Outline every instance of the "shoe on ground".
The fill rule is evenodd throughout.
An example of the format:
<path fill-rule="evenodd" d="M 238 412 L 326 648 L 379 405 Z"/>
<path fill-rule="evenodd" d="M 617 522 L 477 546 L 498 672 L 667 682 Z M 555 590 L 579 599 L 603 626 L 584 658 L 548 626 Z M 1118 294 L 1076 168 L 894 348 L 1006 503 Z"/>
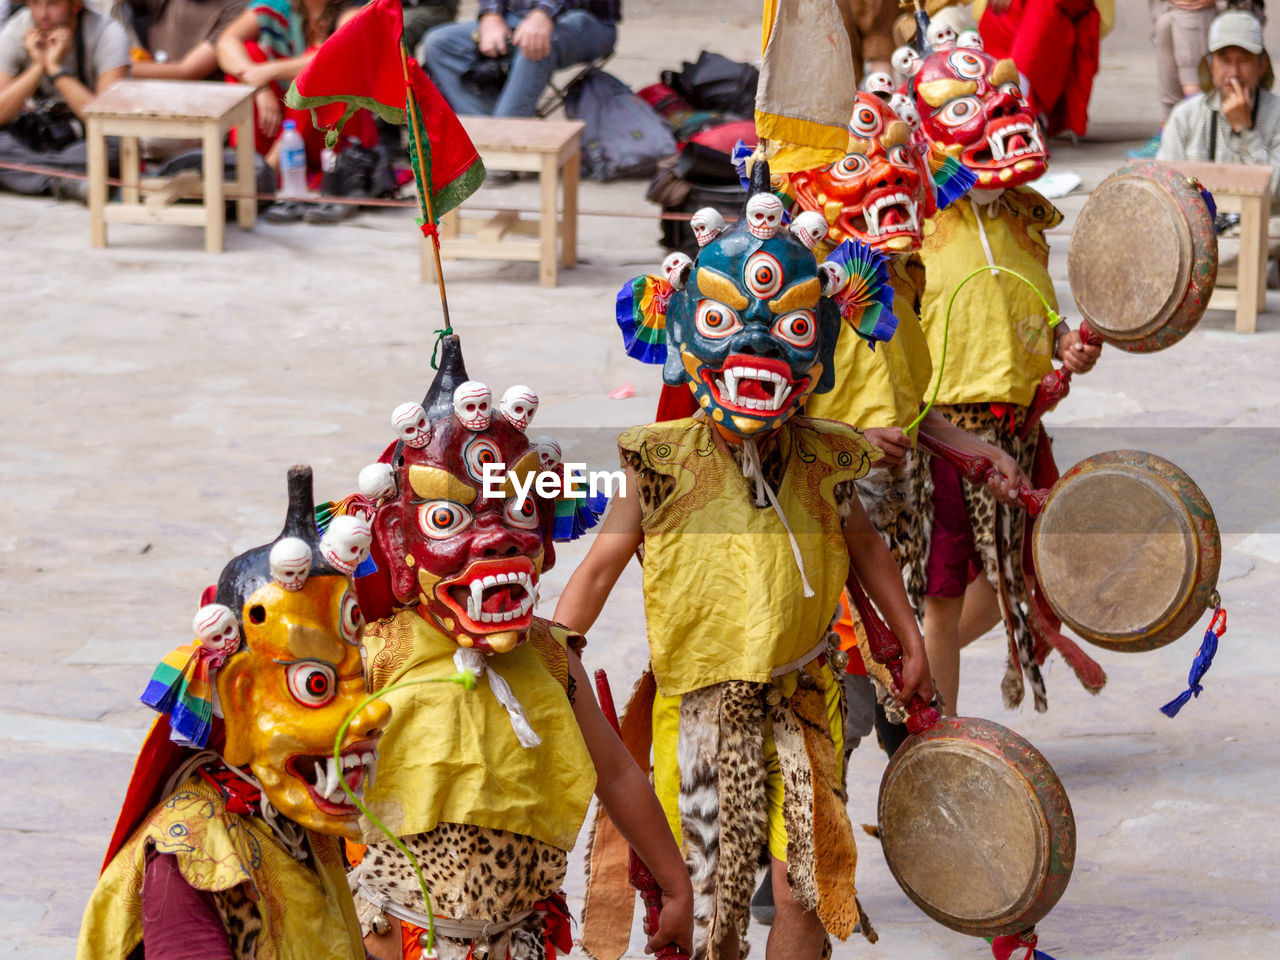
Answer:
<path fill-rule="evenodd" d="M 310 205 L 302 217 L 307 223 L 318 224 L 335 224 L 346 220 L 358 213 L 359 205 L 352 203 L 328 202 Z"/>
<path fill-rule="evenodd" d="M 484 186 L 506 186 L 516 182 L 518 175 L 516 171 L 502 170 L 487 170 Z"/>
<path fill-rule="evenodd" d="M 89 185 L 87 180 L 54 178 L 51 182 L 51 193 L 56 201 L 71 201 L 88 205 Z"/>
<path fill-rule="evenodd" d="M 1126 157 L 1132 159 L 1154 159 L 1157 155 L 1161 142 L 1161 135 L 1158 133 L 1153 136 L 1144 144 L 1140 147 L 1127 151 Z"/>
<path fill-rule="evenodd" d="M 270 222 L 283 223 L 298 222 L 303 218 L 307 205 L 297 200 L 285 199 L 271 204 L 263 212 L 263 217 Z"/>
<path fill-rule="evenodd" d="M 752 897 L 750 904 L 750 911 L 752 918 L 762 925 L 771 926 L 775 916 L 775 906 L 773 898 L 771 874 L 771 869 L 766 868 L 762 881 Z"/>

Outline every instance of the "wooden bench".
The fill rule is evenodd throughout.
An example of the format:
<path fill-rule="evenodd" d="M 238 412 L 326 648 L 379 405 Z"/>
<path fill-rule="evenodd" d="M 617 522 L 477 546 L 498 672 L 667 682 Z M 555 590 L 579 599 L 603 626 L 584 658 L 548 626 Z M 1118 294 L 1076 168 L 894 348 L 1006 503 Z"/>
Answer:
<path fill-rule="evenodd" d="M 541 201 L 538 219 L 523 219 L 516 210 L 503 210 L 486 217 L 466 217 L 455 209 L 440 219 L 441 258 L 534 261 L 539 263 L 539 283 L 546 288 L 556 286 L 558 266 L 571 267 L 577 264 L 577 213 L 581 122 L 466 116 L 460 118 L 488 169 L 537 172 L 539 176 Z M 435 267 L 429 239 L 421 239 L 421 281 L 435 281 Z"/>
<path fill-rule="evenodd" d="M 1224 164 L 1188 161 L 1174 161 L 1167 164 L 1188 176 L 1195 178 L 1212 193 L 1219 213 L 1240 213 L 1240 246 L 1235 290 L 1224 286 L 1220 279 L 1207 308 L 1235 311 L 1235 329 L 1237 333 L 1255 333 L 1258 313 L 1266 309 L 1266 281 L 1268 250 L 1268 228 L 1271 205 L 1270 180 L 1273 168 L 1265 165 Z"/>
<path fill-rule="evenodd" d="M 107 222 L 204 226 L 206 251 L 223 251 L 225 217 L 223 144 L 229 129 L 237 129 L 237 176 L 235 186 L 238 225 L 250 230 L 257 217 L 252 90 L 249 86 L 207 82 L 130 79 L 120 81 L 85 107 L 89 183 L 90 241 L 93 248 L 107 246 Z M 145 199 L 138 138 L 199 139 L 203 154 L 203 177 L 191 171 L 170 179 L 147 178 Z M 121 137 L 120 159 L 122 186 L 119 203 L 108 204 L 106 137 Z M 174 205 L 177 200 L 191 196 L 202 197 L 202 204 Z"/>

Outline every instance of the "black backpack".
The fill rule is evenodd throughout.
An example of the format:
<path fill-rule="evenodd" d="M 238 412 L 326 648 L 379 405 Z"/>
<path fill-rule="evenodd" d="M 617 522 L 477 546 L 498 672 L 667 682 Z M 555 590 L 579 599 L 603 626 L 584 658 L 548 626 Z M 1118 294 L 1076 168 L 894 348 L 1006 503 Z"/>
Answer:
<path fill-rule="evenodd" d="M 654 174 L 660 160 L 678 152 L 675 139 L 658 114 L 618 79 L 596 67 L 574 81 L 566 93 L 565 112 L 568 118 L 585 121 L 582 137 L 582 176 L 601 181 L 625 178 L 644 178 Z"/>

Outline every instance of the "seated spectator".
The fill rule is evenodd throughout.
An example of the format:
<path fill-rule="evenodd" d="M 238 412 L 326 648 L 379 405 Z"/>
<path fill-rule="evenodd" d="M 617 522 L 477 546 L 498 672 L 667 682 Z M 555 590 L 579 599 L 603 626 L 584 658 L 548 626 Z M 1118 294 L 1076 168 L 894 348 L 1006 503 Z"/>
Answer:
<path fill-rule="evenodd" d="M 424 38 L 418 59 L 451 107 L 459 114 L 530 117 L 556 69 L 606 56 L 614 47 L 620 10 L 618 1 L 590 3 L 585 0 L 479 0 L 479 21 L 448 24 L 431 29 Z"/>
<path fill-rule="evenodd" d="M 1216 0 L 1149 0 L 1152 23 L 1162 110 L 1162 123 L 1167 120 L 1170 112 L 1181 100 L 1199 93 L 1198 67 L 1207 50 L 1208 27 L 1216 15 Z M 1161 138 L 1158 132 L 1141 147 L 1127 152 L 1129 158 L 1155 158 Z"/>
<path fill-rule="evenodd" d="M 202 80 L 219 74 L 215 46 L 221 34 L 245 10 L 246 0 L 128 0 L 135 30 L 150 58 L 136 61 L 132 73 L 134 77 L 181 80 Z"/>
<path fill-rule="evenodd" d="M 217 63 L 229 81 L 246 83 L 255 87 L 255 149 L 279 173 L 280 136 L 285 120 L 293 120 L 305 144 L 309 178 L 321 170 L 326 133 L 313 127 L 310 112 L 290 109 L 283 104 L 284 93 L 323 42 L 360 8 L 344 0 L 249 0 L 248 8 L 225 29 L 216 43 Z M 361 110 L 345 126 L 339 147 L 355 141 L 370 149 L 378 142 L 372 114 Z M 306 211 L 303 204 L 288 201 L 274 205 L 264 213 L 268 218 L 277 221 L 301 219 Z"/>
<path fill-rule="evenodd" d="M 130 44 L 126 29 L 116 21 L 83 8 L 81 0 L 30 0 L 26 8 L 18 11 L 0 29 L 0 162 L 30 164 L 83 173 L 88 165 L 81 112 L 89 101 L 129 74 Z M 86 182 L 0 168 L 0 186 L 24 194 L 52 192 L 82 200 L 88 196 Z"/>
<path fill-rule="evenodd" d="M 1157 159 L 1271 165 L 1272 213 L 1280 207 L 1280 98 L 1268 89 L 1274 78 L 1269 58 L 1264 48 L 1262 26 L 1254 16 L 1241 10 L 1228 10 L 1211 22 L 1208 37 L 1208 56 L 1201 62 L 1201 93 L 1174 106 L 1165 126 Z"/>
<path fill-rule="evenodd" d="M 402 0 L 405 45 L 409 51 L 415 51 L 425 33 L 434 27 L 454 21 L 457 15 L 458 0 Z"/>

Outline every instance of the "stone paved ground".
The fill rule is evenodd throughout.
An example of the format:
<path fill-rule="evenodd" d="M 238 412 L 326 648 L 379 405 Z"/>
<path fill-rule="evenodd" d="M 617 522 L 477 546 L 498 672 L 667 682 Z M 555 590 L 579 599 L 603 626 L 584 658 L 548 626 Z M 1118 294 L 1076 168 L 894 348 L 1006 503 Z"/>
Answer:
<path fill-rule="evenodd" d="M 284 469 L 296 461 L 313 463 L 321 497 L 343 495 L 389 437 L 387 412 L 426 389 L 430 333 L 440 322 L 434 289 L 418 286 L 414 230 L 405 215 L 367 214 L 336 228 L 260 225 L 246 235 L 231 228 L 225 255 L 206 256 L 196 230 L 117 226 L 107 251 L 89 251 L 83 207 L 0 195 L 1 483 L 10 512 L 0 527 L 0 651 L 0 756 L 8 773 L 0 799 L 0 837 L 8 865 L 0 875 L 0 953 L 21 958 L 67 958 L 148 715 L 135 698 L 156 659 L 184 640 L 199 591 L 236 552 L 273 537 L 282 519 Z M 1105 693 L 1090 699 L 1058 663 L 1050 665 L 1050 713 L 1005 712 L 998 699 L 1002 644 L 990 637 L 966 653 L 962 708 L 1012 726 L 1042 748 L 1070 790 L 1080 833 L 1075 875 L 1062 903 L 1042 925 L 1045 947 L 1060 958 L 1275 956 L 1277 952 L 1277 724 L 1270 706 L 1278 671 L 1270 604 L 1280 590 L 1280 510 L 1276 505 L 1280 320 L 1271 312 L 1252 338 L 1234 335 L 1229 314 L 1211 312 L 1178 348 L 1152 357 L 1110 352 L 1052 419 L 1063 467 L 1096 451 L 1131 445 L 1172 458 L 1200 482 L 1221 518 L 1226 544 L 1222 587 L 1232 622 L 1203 697 L 1170 722 L 1155 709 L 1181 688 L 1198 640 L 1194 634 L 1156 653 L 1126 656 L 1095 650 L 1111 677 Z M 657 376 L 622 356 L 612 319 L 614 293 L 625 279 L 661 260 L 652 220 L 590 215 L 582 218 L 583 262 L 553 292 L 538 289 L 532 265 L 449 264 L 451 302 L 472 374 L 500 388 L 527 381 L 542 395 L 539 428 L 559 428 L 595 465 L 610 466 L 610 431 L 649 417 Z M 1071 306 L 1064 259 L 1070 224 L 1089 191 L 1149 129 L 1154 109 L 1153 63 L 1144 49 L 1140 9 L 1107 44 L 1093 104 L 1095 140 L 1055 144 L 1054 169 L 1079 172 L 1083 189 L 1060 203 L 1069 220 L 1054 236 L 1053 270 L 1064 305 Z M 689 13 L 668 3 L 632 14 L 612 69 L 631 83 L 644 82 L 706 45 L 741 58 L 758 50 L 754 6 L 721 2 Z M 983 957 L 985 947 L 930 923 L 901 895 L 870 839 L 863 842 L 858 889 L 883 939 L 875 950 L 858 941 L 836 948 L 839 957 Z M 587 667 L 608 665 L 617 688 L 627 686 L 644 662 L 638 577 L 629 570 L 592 635 Z M 855 822 L 871 822 L 883 758 L 866 746 L 854 755 L 850 809 Z M 584 210 L 648 214 L 642 183 L 584 184 Z M 543 593 L 546 613 L 584 547 L 565 547 Z M 533 184 L 486 193 L 494 203 L 533 205 Z M 1142 267 L 1142 224 L 1135 224 L 1129 257 Z M 578 898 L 582 884 L 577 855 L 568 891 Z M 624 382 L 636 387 L 631 400 L 607 399 Z"/>

